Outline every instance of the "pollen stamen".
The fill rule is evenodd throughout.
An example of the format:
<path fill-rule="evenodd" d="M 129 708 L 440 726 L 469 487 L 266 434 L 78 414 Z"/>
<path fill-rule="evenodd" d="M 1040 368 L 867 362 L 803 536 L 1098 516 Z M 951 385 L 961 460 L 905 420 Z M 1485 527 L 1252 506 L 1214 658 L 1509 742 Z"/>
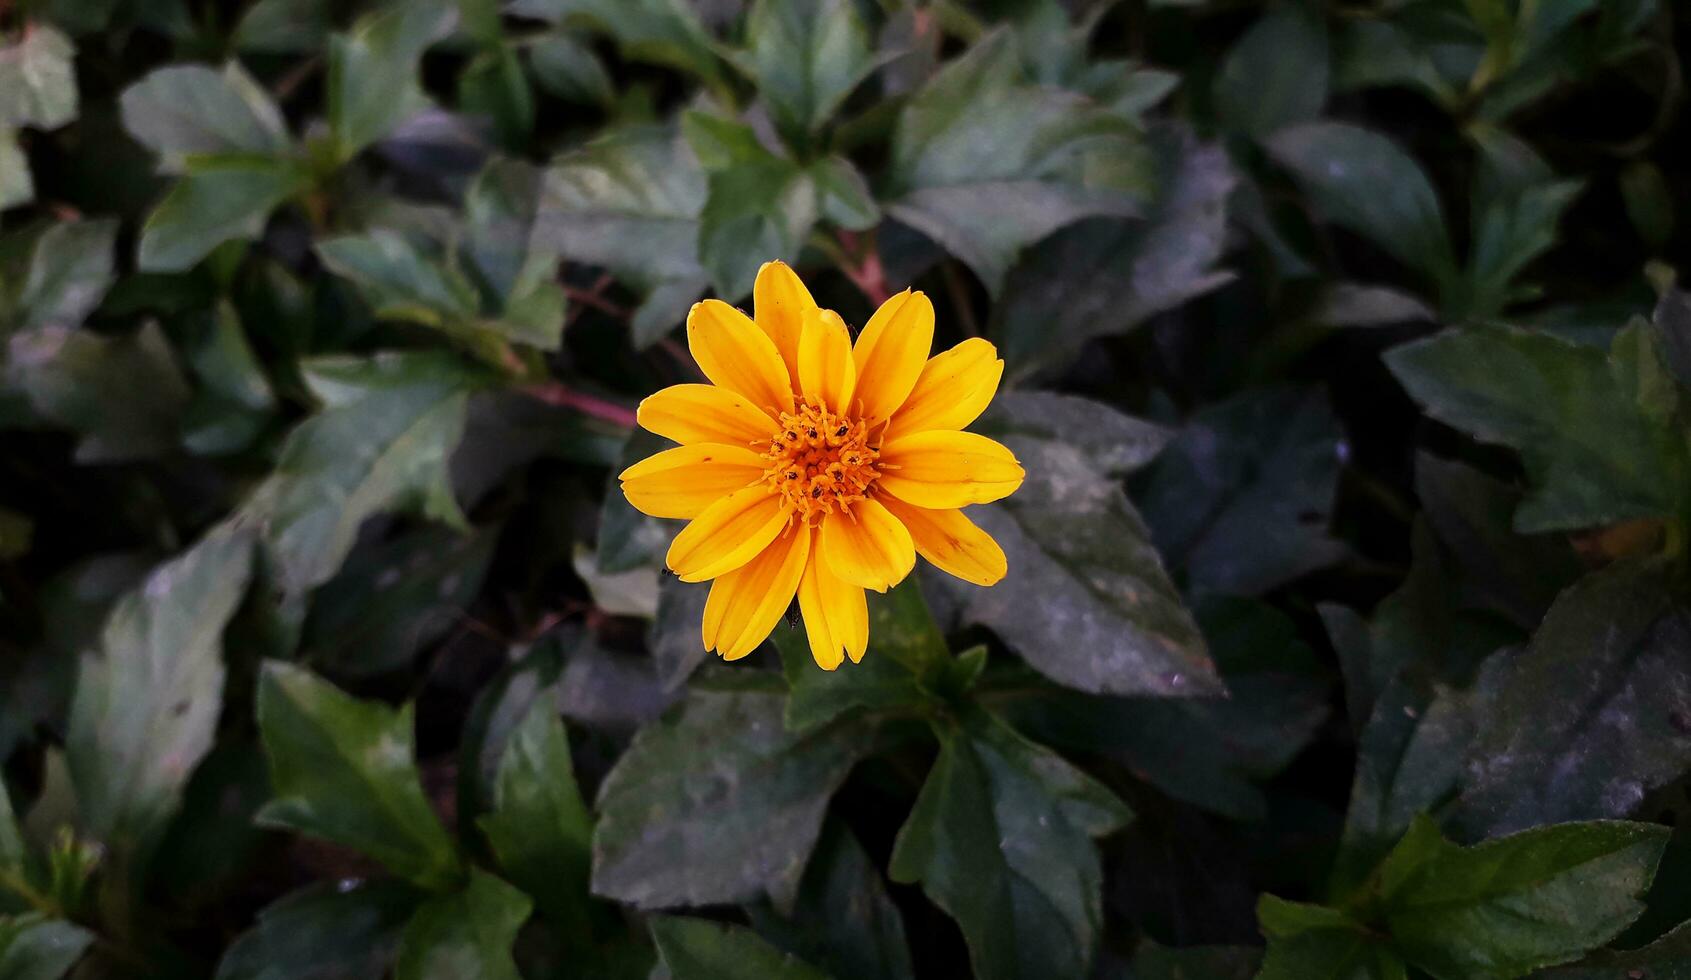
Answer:
<path fill-rule="evenodd" d="M 836 510 L 853 517 L 850 506 L 864 499 L 868 489 L 878 477 L 878 451 L 868 445 L 868 426 L 865 421 L 837 414 L 806 401 L 793 412 L 780 414 L 781 430 L 774 434 L 769 450 L 762 455 L 771 462 L 763 479 L 774 491 L 781 494 L 793 511 L 809 524 Z"/>

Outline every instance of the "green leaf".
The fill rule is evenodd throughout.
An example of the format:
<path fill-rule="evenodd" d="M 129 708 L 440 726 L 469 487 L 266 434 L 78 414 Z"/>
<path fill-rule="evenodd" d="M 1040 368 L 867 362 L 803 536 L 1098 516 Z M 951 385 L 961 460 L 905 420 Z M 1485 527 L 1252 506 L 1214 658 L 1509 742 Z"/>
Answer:
<path fill-rule="evenodd" d="M 502 44 L 491 50 L 485 51 L 466 65 L 458 80 L 458 106 L 461 113 L 490 120 L 498 144 L 509 151 L 520 152 L 527 146 L 536 122 L 535 96 L 514 47 Z"/>
<path fill-rule="evenodd" d="M 480 380 L 458 360 L 441 352 L 381 353 L 372 358 L 322 357 L 302 365 L 305 379 L 325 409 L 298 425 L 284 444 L 274 472 L 249 498 L 243 512 L 261 523 L 267 543 L 277 559 L 279 584 L 290 593 L 300 593 L 330 579 L 345 558 L 364 519 L 389 509 L 413 509 L 457 527 L 464 523 L 448 481 L 447 462 L 463 431 L 467 396 Z"/>
<path fill-rule="evenodd" d="M 1430 415 L 1483 441 L 1505 445 L 1520 451 L 1534 490 L 1515 515 L 1515 530 L 1525 533 L 1588 527 L 1671 513 L 1687 498 L 1687 460 L 1684 444 L 1661 423 L 1648 417 L 1628 392 L 1619 358 L 1606 358 L 1601 350 L 1575 345 L 1546 334 L 1501 327 L 1456 328 L 1388 352 L 1385 358 L 1393 373 Z"/>
<path fill-rule="evenodd" d="M 1023 438 L 1064 443 L 1081 452 L 1095 469 L 1104 474 L 1120 475 L 1136 471 L 1151 463 L 1161 453 L 1174 434 L 1163 427 L 1121 413 L 1097 401 L 1073 395 L 1044 391 L 1013 390 L 1002 392 L 969 429 L 996 439 Z"/>
<path fill-rule="evenodd" d="M 708 80 L 718 77 L 719 69 L 712 39 L 701 23 L 693 5 L 685 0 L 517 0 L 509 6 L 512 13 L 595 30 L 613 38 L 625 58 L 673 67 Z"/>
<path fill-rule="evenodd" d="M 101 634 L 98 653 L 82 661 L 65 744 L 69 771 L 76 788 L 79 815 L 87 832 L 110 848 L 135 854 L 139 865 L 180 804 L 182 792 L 195 766 L 211 747 L 222 705 L 224 674 L 221 635 L 245 592 L 251 571 L 252 539 L 247 533 L 219 530 L 213 531 L 186 554 L 151 571 L 145 582 L 116 602 Z"/>
<path fill-rule="evenodd" d="M 568 739 L 552 698 L 539 698 L 507 740 L 497 775 L 493 809 L 477 821 L 506 875 L 535 899 L 544 913 L 569 929 L 577 941 L 590 941 L 587 913 L 593 822 L 577 788 Z"/>
<path fill-rule="evenodd" d="M 324 48 L 334 27 L 334 12 L 325 0 L 258 0 L 246 9 L 233 33 L 233 42 L 242 51 L 285 54 L 315 54 Z"/>
<path fill-rule="evenodd" d="M 26 126 L 46 130 L 55 129 L 74 120 L 78 112 L 78 91 L 74 68 L 75 47 L 63 33 L 45 23 L 33 22 L 26 25 L 18 41 L 0 47 L 0 132 Z"/>
<path fill-rule="evenodd" d="M 412 707 L 395 710 L 381 703 L 354 699 L 300 667 L 267 660 L 260 676 L 257 700 L 257 720 L 270 765 L 274 798 L 257 815 L 261 825 L 289 829 L 351 847 L 377 860 L 402 877 L 430 889 L 446 888 L 459 880 L 462 869 L 453 844 L 425 797 L 414 761 Z"/>
<path fill-rule="evenodd" d="M 401 668 L 459 624 L 479 592 L 497 541 L 497 533 L 464 534 L 452 528 L 426 527 L 365 550 L 356 551 L 339 574 L 316 593 L 303 632 L 302 647 L 310 661 L 339 676 L 370 676 Z"/>
<path fill-rule="evenodd" d="M 272 211 L 311 185 L 311 178 L 300 163 L 278 158 L 222 156 L 196 159 L 188 165 L 187 172 L 147 219 L 140 238 L 137 261 L 143 272 L 180 272 L 189 269 L 225 242 L 259 238 Z"/>
<path fill-rule="evenodd" d="M 549 93 L 565 100 L 592 105 L 606 105 L 614 98 L 613 84 L 603 63 L 591 47 L 570 33 L 559 31 L 540 38 L 528 47 L 529 65 L 537 83 Z"/>
<path fill-rule="evenodd" d="M 1002 300 L 995 306 L 991 331 L 1007 364 L 1006 377 L 1017 379 L 1053 374 L 1068 366 L 1092 339 L 1132 330 L 1150 318 L 1230 281 L 1232 273 L 1215 268 L 1226 246 L 1229 196 L 1236 184 L 1235 172 L 1221 146 L 1201 143 L 1186 129 L 1165 126 L 1154 129 L 1148 139 L 1158 189 L 1143 219 L 1089 219 L 1057 232 L 1026 252 L 1007 277 Z"/>
<path fill-rule="evenodd" d="M 1423 272 L 1436 283 L 1446 283 L 1454 277 L 1455 262 L 1441 207 L 1434 189 L 1420 166 L 1394 143 L 1377 133 L 1344 123 L 1312 122 L 1277 131 L 1265 144 L 1276 161 L 1292 173 L 1320 212 L 1330 221 L 1369 240 L 1400 261 Z"/>
<path fill-rule="evenodd" d="M 1691 975 L 1691 924 L 1682 924 L 1648 945 L 1635 950 L 1604 950 L 1569 965 L 1532 974 L 1535 980 L 1616 980 L 1620 978 L 1646 978 L 1650 980 L 1687 980 Z"/>
<path fill-rule="evenodd" d="M 650 929 L 664 966 L 673 980 L 828 980 L 828 975 L 792 956 L 781 952 L 744 927 L 694 918 L 661 916 L 651 919 Z"/>
<path fill-rule="evenodd" d="M 461 836 L 473 837 L 476 819 L 492 809 L 497 791 L 498 776 L 510 737 L 539 702 L 556 703 L 556 683 L 561 669 L 561 643 L 552 641 L 539 643 L 510 662 L 483 687 L 470 708 L 459 746 L 457 810 Z"/>
<path fill-rule="evenodd" d="M 360 21 L 349 34 L 332 37 L 329 46 L 327 89 L 329 123 L 336 159 L 344 163 L 390 133 L 397 125 L 429 104 L 418 83 L 418 62 L 428 46 L 448 29 L 456 15 L 455 5 L 439 0 L 420 0 L 373 13 Z"/>
<path fill-rule="evenodd" d="M 1546 616 L 1526 650 L 1510 658 L 1483 713 L 1457 815 L 1457 825 L 1475 831 L 1504 832 L 1551 821 L 1630 815 L 1648 791 L 1678 778 L 1691 760 L 1691 742 L 1677 724 L 1683 696 L 1677 655 L 1691 639 L 1691 613 L 1676 603 L 1663 569 L 1651 562 L 1622 562 L 1589 576 L 1562 594 Z"/>
<path fill-rule="evenodd" d="M 4 371 L 6 387 L 23 395 L 41 420 L 79 434 L 75 460 L 82 463 L 119 462 L 166 454 L 177 446 L 179 420 L 189 395 L 164 334 L 156 322 L 149 322 L 132 335 L 110 335 L 53 325 L 11 336 Z"/>
<path fill-rule="evenodd" d="M 988 980 L 999 978 L 1087 975 L 1102 923 L 1102 869 L 1092 840 L 1122 827 L 1132 815 L 1109 790 L 1049 751 L 1028 741 L 991 716 L 975 710 L 959 726 L 938 729 L 942 749 L 894 846 L 888 873 L 895 882 L 920 883 L 929 897 L 957 921 L 967 942 L 975 975 Z"/>
<path fill-rule="evenodd" d="M 46 918 L 36 914 L 0 918 L 0 980 L 58 980 L 70 971 L 95 939 L 94 933 L 68 922 Z"/>
<path fill-rule="evenodd" d="M 614 130 L 557 159 L 548 170 L 536 220 L 535 241 L 568 259 L 603 267 L 647 300 L 630 321 L 636 346 L 646 347 L 676 327 L 709 278 L 698 257 L 699 220 L 708 189 L 705 175 L 687 142 L 671 130 L 652 127 Z"/>
<path fill-rule="evenodd" d="M 336 274 L 353 281 L 377 317 L 411 321 L 435 328 L 457 326 L 475 317 L 479 308 L 473 285 L 456 270 L 426 257 L 401 234 L 387 229 L 377 229 L 366 234 L 337 237 L 319 241 L 315 248 L 326 266 Z"/>
<path fill-rule="evenodd" d="M 1472 319 L 1497 315 L 1515 302 L 1537 298 L 1539 290 L 1515 284 L 1515 278 L 1537 258 L 1556 244 L 1558 220 L 1585 186 L 1578 180 L 1546 181 L 1518 189 L 1477 204 L 1469 257 L 1466 305 L 1456 311 Z"/>
<path fill-rule="evenodd" d="M 1416 457 L 1416 491 L 1429 522 L 1450 551 L 1454 563 L 1460 568 L 1459 586 L 1467 604 L 1493 610 L 1525 630 L 1536 626 L 1559 592 L 1582 574 L 1584 567 L 1567 538 L 1559 535 L 1520 535 L 1513 531 L 1513 516 L 1524 494 L 1516 487 L 1497 481 L 1466 465 L 1422 453 Z"/>
<path fill-rule="evenodd" d="M 644 908 L 750 901 L 767 893 L 781 905 L 791 901 L 817 836 L 829 800 L 856 761 L 869 750 L 872 731 L 848 721 L 802 737 L 787 730 L 783 722 L 784 694 L 778 690 L 693 690 L 680 710 L 641 730 L 603 783 L 597 805 L 600 818 L 594 837 L 593 892 Z"/>
<path fill-rule="evenodd" d="M 1085 216 L 1135 214 L 1133 197 L 1089 173 L 1089 154 L 1130 158 L 1134 128 L 1114 113 L 1071 94 L 1026 83 L 1012 36 L 1002 31 L 990 35 L 932 77 L 901 111 L 893 138 L 888 214 L 929 237 L 972 268 L 993 296 L 1000 292 L 1006 273 L 1024 247 Z"/>
<path fill-rule="evenodd" d="M 221 72 L 200 65 L 172 66 L 158 69 L 125 90 L 120 99 L 124 128 L 137 140 L 161 156 L 163 172 L 178 174 L 188 172 L 188 156 L 228 155 L 281 156 L 290 152 L 291 144 L 284 119 L 268 93 L 238 63 L 231 60 Z"/>
<path fill-rule="evenodd" d="M 206 455 L 233 452 L 247 447 L 271 421 L 277 408 L 269 381 L 247 338 L 233 303 L 224 300 L 207 316 L 197 317 L 202 333 L 188 354 L 201 384 L 188 408 L 183 423 L 183 445 L 192 452 Z"/>
<path fill-rule="evenodd" d="M 1148 473 L 1136 496 L 1168 564 L 1183 570 L 1191 592 L 1248 595 L 1261 594 L 1342 559 L 1347 549 L 1329 534 L 1344 435 L 1323 391 L 1276 388 L 1245 393 L 1194 414 Z"/>
<path fill-rule="evenodd" d="M 748 15 L 746 28 L 748 43 L 745 65 L 777 120 L 797 134 L 809 134 L 827 123 L 847 96 L 876 66 L 867 31 L 851 0 L 757 0 Z"/>
<path fill-rule="evenodd" d="M 845 157 L 836 155 L 814 162 L 808 170 L 808 175 L 816 190 L 820 214 L 823 219 L 847 230 L 864 232 L 880 223 L 881 212 L 867 181 L 859 170 Z"/>
<path fill-rule="evenodd" d="M 748 125 L 698 112 L 689 112 L 683 115 L 682 130 L 709 175 L 707 197 L 699 219 L 699 255 L 719 294 L 734 300 L 750 294 L 758 268 L 767 260 L 797 261 L 800 248 L 818 216 L 817 189 L 800 164 L 768 151 Z"/>
<path fill-rule="evenodd" d="M 216 980 L 357 980 L 385 974 L 397 956 L 401 931 L 422 897 L 408 886 L 392 881 L 377 881 L 346 889 L 335 883 L 318 883 L 290 894 L 259 912 L 257 923 L 232 943 L 218 964 Z"/>
<path fill-rule="evenodd" d="M 1065 686 L 1096 693 L 1202 696 L 1222 690 L 1197 627 L 1167 575 L 1143 523 L 1114 476 L 1101 472 L 1094 456 L 1068 443 L 1017 433 L 1016 411 L 1034 413 L 1029 432 L 1038 433 L 1046 423 L 1041 407 L 1008 402 L 998 430 L 1027 471 L 1027 479 L 1017 493 L 995 507 L 974 509 L 968 515 L 997 540 L 1007 555 L 1009 572 L 1003 581 L 987 589 L 942 579 L 942 587 L 957 600 L 962 619 L 989 627 L 1036 670 Z M 1097 425 L 1116 430 L 1133 427 L 1131 422 L 1112 418 L 1108 407 L 1096 405 Z"/>
<path fill-rule="evenodd" d="M 1405 965 L 1392 951 L 1361 932 L 1348 930 L 1313 931 L 1270 943 L 1256 980 L 1410 980 Z"/>
<path fill-rule="evenodd" d="M 785 916 L 766 904 L 750 905 L 748 912 L 757 931 L 777 946 L 840 977 L 881 977 L 890 980 L 910 980 L 914 975 L 904 926 L 898 909 L 887 892 L 878 869 L 842 821 L 829 820 L 806 870 L 792 911 Z"/>
<path fill-rule="evenodd" d="M 521 976 L 510 952 L 518 931 L 529 916 L 532 902 L 518 890 L 497 877 L 472 869 L 463 890 L 426 900 L 417 910 L 404 931 L 394 972 L 395 980 L 455 980 L 464 976 L 491 980 L 520 980 Z"/>
<path fill-rule="evenodd" d="M 1214 84 L 1215 109 L 1225 123 L 1251 137 L 1262 138 L 1288 126 L 1318 118 L 1328 96 L 1329 56 L 1325 19 L 1317 12 L 1297 5 L 1273 9 L 1258 20 L 1234 46 L 1223 61 Z"/>
<path fill-rule="evenodd" d="M 27 156 L 18 142 L 18 133 L 9 127 L 0 126 L 0 211 L 29 203 L 34 199 L 34 184 Z"/>
<path fill-rule="evenodd" d="M 952 659 L 920 593 L 916 578 L 910 577 L 887 593 L 870 597 L 869 645 L 861 664 L 842 663 L 835 671 L 822 670 L 814 661 L 804 629 L 777 627 L 773 637 L 790 690 L 784 716 L 787 727 L 794 732 L 807 733 L 853 711 L 892 711 L 921 709 L 935 700 L 927 685 Z"/>
<path fill-rule="evenodd" d="M 1395 947 L 1412 963 L 1441 980 L 1508 980 L 1537 968 L 1567 962 L 1613 938 L 1644 910 L 1643 900 L 1670 832 L 1666 827 L 1618 822 L 1598 822 L 1541 827 L 1466 848 L 1441 841 L 1429 821 L 1422 824 L 1430 841 L 1417 841 L 1415 828 L 1387 861 L 1382 883 L 1385 918 Z M 1402 868 L 1399 852 L 1411 852 Z"/>
<path fill-rule="evenodd" d="M 1136 980 L 1248 980 L 1257 976 L 1262 954 L 1261 949 L 1245 946 L 1202 946 L 1175 948 L 1161 947 L 1147 940 L 1141 943 L 1132 961 L 1132 977 Z"/>
<path fill-rule="evenodd" d="M 621 491 L 618 476 L 625 469 L 659 452 L 672 448 L 672 442 L 646 430 L 637 428 L 630 433 L 615 464 L 610 468 L 599 513 L 599 530 L 597 540 L 597 566 L 600 573 L 612 574 L 662 566 L 665 553 L 679 528 L 674 522 L 651 517 L 636 511 Z"/>
<path fill-rule="evenodd" d="M 119 223 L 111 218 L 55 223 L 39 236 L 31 253 L 27 274 L 14 304 L 14 324 L 21 329 L 51 325 L 78 326 L 98 306 L 115 279 L 114 249 Z"/>
<path fill-rule="evenodd" d="M 1198 618 L 1230 696 L 1225 699 L 1181 698 L 1097 698 L 1054 689 L 1008 700 L 1003 709 L 1013 724 L 1042 740 L 1072 749 L 1111 757 L 1173 797 L 1240 820 L 1259 820 L 1268 816 L 1269 802 L 1257 784 L 1281 772 L 1308 743 L 1328 716 L 1328 683 L 1312 650 L 1299 639 L 1293 623 L 1271 607 L 1250 599 L 1209 599 L 1198 608 Z"/>

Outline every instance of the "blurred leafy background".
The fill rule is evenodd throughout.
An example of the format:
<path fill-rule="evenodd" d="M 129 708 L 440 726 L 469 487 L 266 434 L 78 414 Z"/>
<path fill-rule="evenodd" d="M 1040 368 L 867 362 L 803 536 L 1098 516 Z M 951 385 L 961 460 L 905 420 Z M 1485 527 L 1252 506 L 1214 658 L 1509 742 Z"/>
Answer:
<path fill-rule="evenodd" d="M 1691 976 L 1691 523 L 1691 299 L 1676 289 L 1691 142 L 1681 109 L 1684 12 L 1666 0 L 458 0 L 0 0 L 0 978 L 912 978 L 1654 978 Z M 942 344 L 985 335 L 1007 359 L 1007 390 L 977 427 L 1011 444 L 1030 474 L 1021 492 L 978 516 L 1009 553 L 1010 578 L 991 590 L 919 576 L 875 600 L 869 657 L 825 675 L 791 628 L 736 666 L 707 664 L 696 633 L 705 590 L 659 574 L 671 527 L 630 510 L 608 476 L 658 445 L 631 425 L 641 396 L 696 376 L 677 326 L 704 294 L 745 304 L 758 265 L 781 258 L 852 324 L 907 284 L 935 298 Z"/>

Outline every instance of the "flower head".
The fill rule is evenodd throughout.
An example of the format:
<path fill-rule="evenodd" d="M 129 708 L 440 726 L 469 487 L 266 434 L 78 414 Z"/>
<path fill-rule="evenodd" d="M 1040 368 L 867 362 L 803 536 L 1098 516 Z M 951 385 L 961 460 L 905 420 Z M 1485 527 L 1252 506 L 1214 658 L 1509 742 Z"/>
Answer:
<path fill-rule="evenodd" d="M 639 425 L 681 444 L 631 466 L 619 476 L 630 504 L 650 516 L 689 519 L 667 553 L 667 565 L 685 582 L 713 581 L 703 617 L 703 644 L 731 661 L 749 654 L 770 634 L 796 593 L 814 658 L 826 670 L 862 658 L 869 638 L 865 589 L 887 590 L 911 572 L 918 552 L 943 571 L 979 585 L 994 585 L 1006 572 L 1006 558 L 996 542 L 963 514 L 961 507 L 1002 499 L 1020 487 L 1024 472 L 1007 447 L 977 434 L 960 431 L 987 408 L 1004 369 L 992 343 L 975 337 L 931 358 L 934 310 L 924 293 L 906 290 L 883 303 L 854 343 L 838 314 L 818 307 L 796 274 L 782 262 L 763 265 L 754 287 L 755 320 L 719 300 L 705 300 L 692 308 L 687 323 L 689 348 L 710 384 L 678 384 L 646 398 L 638 408 Z"/>

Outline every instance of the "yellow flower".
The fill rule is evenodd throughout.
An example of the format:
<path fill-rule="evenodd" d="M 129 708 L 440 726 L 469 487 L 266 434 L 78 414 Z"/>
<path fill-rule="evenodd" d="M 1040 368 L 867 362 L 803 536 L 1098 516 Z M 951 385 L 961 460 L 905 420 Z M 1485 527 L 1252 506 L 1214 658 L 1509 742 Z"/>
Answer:
<path fill-rule="evenodd" d="M 639 404 L 639 425 L 679 444 L 621 472 L 622 490 L 634 508 L 656 517 L 690 519 L 668 550 L 667 565 L 685 582 L 713 581 L 703 616 L 703 643 L 729 661 L 748 655 L 769 635 L 797 593 L 813 657 L 824 670 L 863 658 L 869 636 L 865 588 L 884 592 L 911 572 L 917 552 L 944 571 L 978 585 L 993 585 L 1006 573 L 1005 553 L 959 509 L 1000 499 L 1018 489 L 1025 473 L 1006 446 L 961 430 L 987 408 L 1004 369 L 992 343 L 974 337 L 931 359 L 934 307 L 923 293 L 906 290 L 883 303 L 853 345 L 844 321 L 831 310 L 820 309 L 795 273 L 782 262 L 762 266 L 754 287 L 755 321 L 718 299 L 695 304 L 686 322 L 690 350 L 711 384 L 681 384 L 659 391 Z"/>

